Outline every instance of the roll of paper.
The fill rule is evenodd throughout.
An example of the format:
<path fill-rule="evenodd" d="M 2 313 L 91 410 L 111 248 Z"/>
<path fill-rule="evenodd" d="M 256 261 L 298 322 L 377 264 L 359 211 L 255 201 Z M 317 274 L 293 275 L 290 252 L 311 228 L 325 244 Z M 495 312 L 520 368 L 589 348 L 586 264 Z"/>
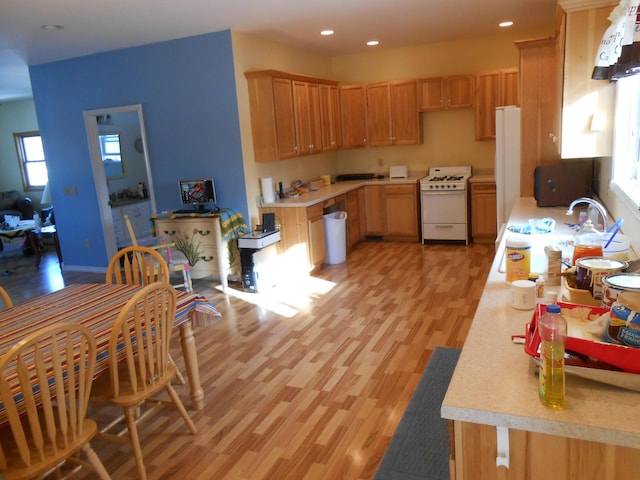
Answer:
<path fill-rule="evenodd" d="M 261 178 L 261 185 L 263 197 L 263 203 L 273 203 L 275 200 L 275 193 L 274 186 L 272 178 Z"/>

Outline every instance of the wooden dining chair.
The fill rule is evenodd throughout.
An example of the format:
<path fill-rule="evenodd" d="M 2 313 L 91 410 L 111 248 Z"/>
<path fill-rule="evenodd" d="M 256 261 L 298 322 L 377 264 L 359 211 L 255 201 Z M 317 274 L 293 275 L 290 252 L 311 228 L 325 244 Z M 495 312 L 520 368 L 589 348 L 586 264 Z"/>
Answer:
<path fill-rule="evenodd" d="M 189 263 L 186 257 L 183 253 L 176 249 L 171 237 L 161 237 L 149 236 L 138 239 L 128 216 L 124 214 L 124 219 L 133 246 L 141 245 L 158 251 L 163 257 L 168 266 L 170 271 L 181 274 L 182 278 L 182 283 L 174 284 L 176 288 L 183 288 L 189 292 L 193 290 Z"/>
<path fill-rule="evenodd" d="M 190 431 L 196 435 L 197 430 L 171 383 L 176 376 L 176 367 L 170 360 L 169 353 L 170 341 L 176 310 L 176 292 L 171 284 L 164 282 L 158 282 L 144 287 L 132 297 L 122 309 L 116 320 L 111 333 L 109 344 L 109 374 L 99 378 L 95 381 L 91 400 L 98 402 L 108 402 L 123 409 L 123 415 L 102 429 L 99 435 L 109 439 L 131 444 L 134 454 L 140 479 L 146 479 L 146 472 L 136 424 L 156 409 L 152 408 L 138 415 L 139 408 L 146 402 L 153 403 L 157 406 L 169 403 L 176 407 Z M 125 417 L 129 437 L 124 436 L 125 432 L 111 433 Z M 162 389 L 168 393 L 170 401 L 160 399 L 156 396 Z"/>
<path fill-rule="evenodd" d="M 109 263 L 106 275 L 106 284 L 125 284 L 145 286 L 155 282 L 169 282 L 170 275 L 168 266 L 158 251 L 144 246 L 133 246 L 121 249 L 113 256 Z M 185 385 L 186 381 L 182 373 L 178 371 L 177 377 L 180 383 Z M 171 362 L 175 364 L 173 358 L 170 358 Z"/>
<path fill-rule="evenodd" d="M 12 301 L 9 295 L 4 288 L 0 286 L 0 298 L 4 304 L 4 308 L 11 308 L 13 305 Z"/>
<path fill-rule="evenodd" d="M 94 471 L 100 479 L 111 478 L 89 442 L 97 433 L 96 422 L 86 417 L 96 359 L 96 343 L 93 335 L 86 327 L 72 323 L 60 323 L 46 327 L 26 337 L 9 349 L 0 361 L 0 393 L 7 423 L 0 430 L 0 478 L 10 479 L 21 478 L 34 478 L 46 473 L 56 471 L 65 478 L 84 467 Z M 64 462 L 74 466 L 70 469 L 61 467 Z M 86 456 L 86 460 L 79 458 L 80 451 Z"/>
<path fill-rule="evenodd" d="M 111 258 L 107 269 L 106 278 L 106 284 L 119 284 L 148 285 L 155 282 L 169 282 L 169 269 L 166 263 L 162 257 L 156 250 L 142 246 L 132 246 L 121 249 Z"/>

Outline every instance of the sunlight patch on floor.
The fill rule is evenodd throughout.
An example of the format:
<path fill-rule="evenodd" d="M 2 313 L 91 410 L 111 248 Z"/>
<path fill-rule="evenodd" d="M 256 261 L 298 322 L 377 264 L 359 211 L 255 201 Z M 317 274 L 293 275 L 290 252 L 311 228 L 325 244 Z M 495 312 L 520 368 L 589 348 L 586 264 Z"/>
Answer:
<path fill-rule="evenodd" d="M 294 316 L 299 312 L 307 309 L 314 298 L 321 295 L 325 294 L 335 287 L 336 283 L 309 276 L 307 277 L 302 277 L 277 285 L 262 292 L 255 293 L 242 291 L 232 288 L 228 288 L 227 294 L 231 296 L 253 304 L 282 316 L 290 318 Z M 221 291 L 221 286 L 217 288 Z"/>

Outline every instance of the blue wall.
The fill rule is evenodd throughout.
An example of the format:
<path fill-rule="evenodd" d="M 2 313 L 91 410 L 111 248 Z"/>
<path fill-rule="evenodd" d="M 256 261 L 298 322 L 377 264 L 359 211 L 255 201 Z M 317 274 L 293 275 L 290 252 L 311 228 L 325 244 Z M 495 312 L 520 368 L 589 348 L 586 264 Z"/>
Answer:
<path fill-rule="evenodd" d="M 142 105 L 157 206 L 158 210 L 176 209 L 179 201 L 177 181 L 182 178 L 214 176 L 219 206 L 238 210 L 248 217 L 234 72 L 231 32 L 225 31 L 34 66 L 30 70 L 35 106 L 46 155 L 52 196 L 65 264 L 72 267 L 106 267 L 108 262 L 95 190 L 83 116 L 85 110 L 136 104 Z M 75 187 L 77 196 L 65 196 L 64 187 Z M 91 242 L 91 248 L 86 247 L 86 238 Z"/>

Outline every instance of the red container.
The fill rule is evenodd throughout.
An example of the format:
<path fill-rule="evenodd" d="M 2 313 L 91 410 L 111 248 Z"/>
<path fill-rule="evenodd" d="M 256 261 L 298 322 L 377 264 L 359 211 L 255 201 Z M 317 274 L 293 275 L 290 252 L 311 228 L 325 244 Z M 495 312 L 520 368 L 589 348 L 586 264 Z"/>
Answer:
<path fill-rule="evenodd" d="M 566 350 L 587 356 L 629 373 L 640 374 L 640 348 L 631 347 L 586 339 L 568 336 L 565 345 Z M 540 345 L 540 338 L 538 330 L 538 320 L 546 311 L 546 304 L 537 304 L 531 323 L 527 323 L 524 349 L 527 354 L 537 359 L 540 357 L 539 349 Z M 610 311 L 608 308 L 558 302 L 561 307 L 570 309 L 579 307 L 584 308 L 589 308 L 593 314 L 601 315 Z"/>

